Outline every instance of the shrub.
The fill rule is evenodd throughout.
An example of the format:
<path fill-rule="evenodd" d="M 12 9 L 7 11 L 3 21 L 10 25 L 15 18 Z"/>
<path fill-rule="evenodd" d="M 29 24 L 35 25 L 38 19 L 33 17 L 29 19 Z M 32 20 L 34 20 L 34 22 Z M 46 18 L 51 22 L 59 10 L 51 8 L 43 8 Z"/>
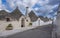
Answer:
<path fill-rule="evenodd" d="M 5 29 L 8 30 L 12 30 L 13 28 L 12 24 L 8 24 L 7 28 Z"/>
<path fill-rule="evenodd" d="M 29 23 L 29 25 L 32 25 L 32 23 Z"/>

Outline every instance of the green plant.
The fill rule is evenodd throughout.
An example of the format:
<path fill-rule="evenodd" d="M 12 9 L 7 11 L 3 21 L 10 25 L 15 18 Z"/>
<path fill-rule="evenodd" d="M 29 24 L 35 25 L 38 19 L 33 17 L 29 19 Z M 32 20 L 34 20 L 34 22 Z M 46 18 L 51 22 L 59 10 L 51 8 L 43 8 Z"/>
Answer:
<path fill-rule="evenodd" d="M 32 23 L 29 23 L 29 25 L 32 25 Z"/>
<path fill-rule="evenodd" d="M 9 24 L 8 27 L 12 27 L 12 24 Z"/>
<path fill-rule="evenodd" d="M 12 24 L 8 24 L 8 27 L 7 25 L 6 30 L 12 30 L 13 28 Z"/>

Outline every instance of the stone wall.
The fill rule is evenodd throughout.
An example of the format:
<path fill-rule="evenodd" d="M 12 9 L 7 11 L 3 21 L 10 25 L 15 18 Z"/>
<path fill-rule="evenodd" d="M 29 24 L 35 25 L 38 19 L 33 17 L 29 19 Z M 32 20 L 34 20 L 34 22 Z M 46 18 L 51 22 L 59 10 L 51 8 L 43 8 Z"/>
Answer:
<path fill-rule="evenodd" d="M 14 29 L 18 29 L 22 28 L 21 25 L 21 21 L 23 17 L 18 21 L 8 21 L 10 22 L 4 21 L 0 21 L 0 30 L 5 30 L 8 25 L 11 24 L 12 24 L 13 28 Z M 29 18 L 25 19 L 24 17 L 25 23 L 25 27 L 28 27 L 29 26 L 30 20 Z M 26 21 L 27 20 L 29 21 Z"/>
<path fill-rule="evenodd" d="M 5 30 L 8 25 L 11 24 L 12 24 L 12 25 L 14 29 L 18 29 L 21 28 L 20 25 L 21 24 L 17 21 L 12 21 L 8 22 L 4 21 L 0 21 L 0 30 Z"/>

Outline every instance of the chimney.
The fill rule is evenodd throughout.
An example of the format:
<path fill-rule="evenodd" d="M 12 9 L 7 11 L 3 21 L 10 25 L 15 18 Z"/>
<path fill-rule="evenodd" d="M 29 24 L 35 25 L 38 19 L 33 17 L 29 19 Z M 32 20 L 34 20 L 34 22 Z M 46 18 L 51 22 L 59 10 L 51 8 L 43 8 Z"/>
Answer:
<path fill-rule="evenodd" d="M 28 10 L 29 12 L 28 8 L 30 7 L 26 7 L 26 13 L 25 14 L 27 18 L 28 15 Z"/>

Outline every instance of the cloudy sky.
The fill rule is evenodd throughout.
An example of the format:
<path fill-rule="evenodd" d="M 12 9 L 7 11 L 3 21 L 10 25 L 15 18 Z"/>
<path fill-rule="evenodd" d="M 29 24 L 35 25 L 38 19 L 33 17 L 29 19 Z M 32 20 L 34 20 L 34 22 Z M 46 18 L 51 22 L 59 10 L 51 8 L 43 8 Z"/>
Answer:
<path fill-rule="evenodd" d="M 27 5 L 29 7 L 29 11 L 33 10 L 37 16 L 42 16 L 50 18 L 52 18 L 56 16 L 58 7 L 59 5 L 60 0 L 0 0 L 0 10 L 5 10 L 9 12 L 11 12 L 18 6 L 20 11 L 24 14 L 25 14 L 26 10 Z"/>

